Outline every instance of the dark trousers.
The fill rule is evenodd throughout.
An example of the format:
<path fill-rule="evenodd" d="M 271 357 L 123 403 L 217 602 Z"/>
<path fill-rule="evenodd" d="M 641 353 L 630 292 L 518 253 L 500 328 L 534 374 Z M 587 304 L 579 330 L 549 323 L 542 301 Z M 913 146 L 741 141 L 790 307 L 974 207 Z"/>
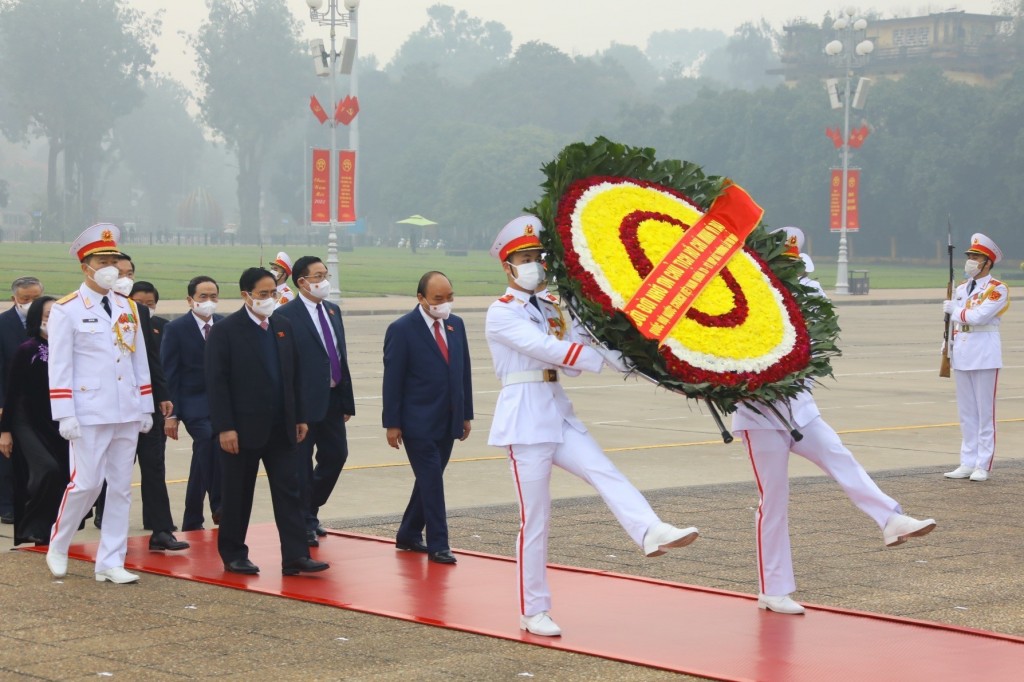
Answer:
<path fill-rule="evenodd" d="M 182 530 L 194 530 L 204 527 L 204 503 L 208 495 L 211 514 L 215 512 L 219 513 L 221 505 L 222 475 L 221 467 L 209 417 L 182 420 L 193 442 L 192 456 L 185 498 Z"/>
<path fill-rule="evenodd" d="M 397 542 L 412 543 L 421 541 L 424 528 L 426 529 L 426 544 L 430 553 L 450 549 L 449 543 L 443 480 L 443 473 L 449 461 L 454 443 L 452 438 L 436 440 L 428 439 L 413 439 L 402 436 L 406 452 L 415 476 L 415 484 L 396 536 Z"/>
<path fill-rule="evenodd" d="M 218 550 L 224 563 L 248 558 L 248 548 L 245 542 L 251 514 L 256 480 L 261 460 L 269 482 L 275 520 L 280 540 L 282 561 L 285 563 L 309 556 L 303 521 L 303 511 L 299 486 L 300 470 L 296 449 L 289 443 L 283 425 L 273 427 L 266 445 L 258 448 L 241 448 L 238 454 L 226 454 L 218 445 L 216 449 L 222 463 L 223 485 L 221 500 L 221 520 L 218 535 Z"/>
<path fill-rule="evenodd" d="M 0 515 L 5 516 L 13 515 L 14 508 L 13 489 L 13 473 L 11 460 L 0 455 Z"/>
<path fill-rule="evenodd" d="M 306 509 L 306 529 L 313 530 L 319 523 L 318 516 L 319 508 L 325 504 L 335 488 L 348 456 L 347 433 L 340 397 L 332 390 L 326 415 L 322 421 L 309 424 L 309 432 L 303 442 L 297 446 L 302 463 L 302 484 L 304 509 Z M 314 445 L 316 449 L 316 464 L 314 469 L 313 460 Z"/>
<path fill-rule="evenodd" d="M 164 418 L 156 412 L 152 429 L 147 433 L 139 435 L 136 457 L 140 470 L 143 528 L 155 532 L 173 532 L 173 523 L 166 481 L 165 454 L 167 437 L 164 432 Z M 96 502 L 96 512 L 102 519 L 106 494 L 106 483 Z"/>
<path fill-rule="evenodd" d="M 36 430 L 22 420 L 16 420 L 12 428 L 14 450 L 11 460 L 14 484 L 14 545 L 26 542 L 46 542 L 56 518 L 61 501 L 70 479 L 68 449 L 64 439 L 42 438 Z"/>

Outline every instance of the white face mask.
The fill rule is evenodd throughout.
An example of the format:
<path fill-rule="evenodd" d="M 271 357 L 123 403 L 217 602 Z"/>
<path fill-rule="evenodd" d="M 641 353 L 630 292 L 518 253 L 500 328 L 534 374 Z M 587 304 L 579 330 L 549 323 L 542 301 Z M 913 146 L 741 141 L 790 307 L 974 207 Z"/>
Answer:
<path fill-rule="evenodd" d="M 93 268 L 93 281 L 102 289 L 110 290 L 118 280 L 119 274 L 118 268 L 114 266 L 107 266 L 97 270 Z"/>
<path fill-rule="evenodd" d="M 965 275 L 969 278 L 973 278 L 979 273 L 981 269 L 981 265 L 978 261 L 972 260 L 968 260 L 965 262 L 964 269 Z"/>
<path fill-rule="evenodd" d="M 428 314 L 435 319 L 446 320 L 449 316 L 453 307 L 453 302 L 445 302 L 440 304 L 428 306 Z"/>
<path fill-rule="evenodd" d="M 328 297 L 330 290 L 330 280 L 324 280 L 319 282 L 307 282 L 310 295 L 318 299 L 325 299 Z"/>
<path fill-rule="evenodd" d="M 267 299 L 250 299 L 253 312 L 268 318 L 274 311 L 276 307 L 276 302 L 272 297 Z"/>
<path fill-rule="evenodd" d="M 134 281 L 128 277 L 119 277 L 112 286 L 112 290 L 125 296 L 129 296 L 134 285 Z"/>
<path fill-rule="evenodd" d="M 30 306 L 31 306 L 31 302 L 26 303 L 17 303 L 15 304 L 18 310 L 22 316 L 26 315 Z"/>
<path fill-rule="evenodd" d="M 534 262 L 530 263 L 524 263 L 517 266 L 513 265 L 516 275 L 513 280 L 517 285 L 532 293 L 540 283 L 544 281 L 546 277 L 546 272 L 543 266 L 540 262 Z"/>
<path fill-rule="evenodd" d="M 197 302 L 193 301 L 192 308 L 195 313 L 203 317 L 209 317 L 213 315 L 216 310 L 217 301 L 207 301 Z"/>

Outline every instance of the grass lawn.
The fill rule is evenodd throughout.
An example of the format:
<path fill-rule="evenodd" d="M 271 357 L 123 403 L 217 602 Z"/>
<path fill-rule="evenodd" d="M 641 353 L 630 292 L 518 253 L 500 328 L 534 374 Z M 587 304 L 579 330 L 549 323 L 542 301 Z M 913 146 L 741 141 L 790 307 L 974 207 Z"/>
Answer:
<path fill-rule="evenodd" d="M 442 270 L 452 279 L 457 295 L 489 295 L 502 291 L 505 280 L 499 267 L 485 251 L 471 251 L 464 257 L 445 255 L 443 251 L 421 250 L 414 254 L 405 248 L 367 247 L 339 253 L 340 287 L 343 297 L 360 297 L 414 294 L 419 277 L 428 270 Z M 126 248 L 136 265 L 138 279 L 151 281 L 166 299 L 185 297 L 187 281 L 199 274 L 211 275 L 220 282 L 226 297 L 237 297 L 236 282 L 244 268 L 260 264 L 260 248 L 256 246 L 215 246 L 133 245 Z M 40 278 L 50 293 L 63 293 L 76 289 L 81 281 L 80 269 L 65 244 L 1 242 L 0 247 L 0 289 L 6 290 L 12 280 L 21 275 L 33 275 Z M 850 270 L 868 270 L 871 289 L 931 288 L 944 292 L 948 270 L 943 266 L 904 265 L 888 263 L 857 264 L 850 263 Z M 815 276 L 829 291 L 835 286 L 835 263 L 816 262 Z M 1024 276 L 1017 268 L 1005 267 L 997 270 L 996 275 L 1013 281 Z M 293 247 L 288 251 L 293 260 L 308 252 L 308 247 Z M 276 256 L 277 249 L 268 247 L 263 252 L 264 265 Z M 326 259 L 326 248 L 313 254 Z"/>

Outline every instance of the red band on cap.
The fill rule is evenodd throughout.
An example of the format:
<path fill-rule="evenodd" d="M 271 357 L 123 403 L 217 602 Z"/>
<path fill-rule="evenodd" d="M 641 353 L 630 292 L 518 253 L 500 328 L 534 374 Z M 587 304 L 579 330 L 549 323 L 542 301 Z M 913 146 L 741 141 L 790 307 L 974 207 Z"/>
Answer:
<path fill-rule="evenodd" d="M 967 253 L 978 253 L 986 256 L 990 260 L 994 263 L 996 260 L 996 256 L 994 252 L 986 247 L 980 244 L 973 244 L 967 251 Z"/>
<path fill-rule="evenodd" d="M 535 235 L 524 235 L 508 242 L 499 252 L 499 259 L 504 262 L 509 254 L 520 250 L 531 249 L 538 249 L 542 248 L 539 238 Z"/>

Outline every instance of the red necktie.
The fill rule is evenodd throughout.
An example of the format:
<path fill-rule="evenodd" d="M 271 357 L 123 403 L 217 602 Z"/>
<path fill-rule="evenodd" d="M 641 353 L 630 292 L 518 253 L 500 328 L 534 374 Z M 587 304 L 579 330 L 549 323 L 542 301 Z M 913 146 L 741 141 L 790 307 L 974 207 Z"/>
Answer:
<path fill-rule="evenodd" d="M 449 357 L 448 348 L 444 338 L 441 333 L 439 320 L 435 320 L 433 324 L 434 330 L 434 335 L 439 348 L 446 362 L 449 362 Z"/>
<path fill-rule="evenodd" d="M 260 326 L 263 330 L 267 330 L 269 327 L 269 323 L 266 318 L 260 321 Z"/>

